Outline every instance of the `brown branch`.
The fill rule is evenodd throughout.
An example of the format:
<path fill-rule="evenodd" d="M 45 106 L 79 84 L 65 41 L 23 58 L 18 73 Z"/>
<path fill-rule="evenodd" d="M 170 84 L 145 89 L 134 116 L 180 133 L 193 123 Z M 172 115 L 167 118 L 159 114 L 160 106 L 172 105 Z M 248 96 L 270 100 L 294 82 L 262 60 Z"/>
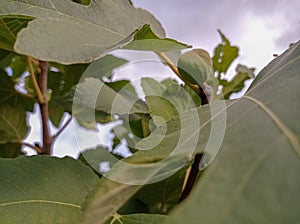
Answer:
<path fill-rule="evenodd" d="M 33 145 L 29 143 L 24 142 L 20 142 L 21 145 L 26 146 L 34 150 L 39 154 L 43 154 L 43 152 L 41 148 L 35 145 Z"/>
<path fill-rule="evenodd" d="M 181 195 L 179 199 L 179 202 L 183 201 L 190 193 L 191 192 L 198 177 L 199 171 L 199 166 L 201 159 L 203 155 L 202 153 L 200 154 L 196 154 L 194 160 L 193 164 L 192 165 L 189 174 L 188 172 L 188 177 Z"/>
<path fill-rule="evenodd" d="M 54 141 L 65 129 L 70 123 L 72 120 L 72 115 L 67 121 L 60 129 L 56 134 L 52 136 L 52 141 Z"/>
<path fill-rule="evenodd" d="M 202 87 L 198 86 L 200 87 L 200 91 L 199 96 L 201 99 L 201 105 L 204 105 L 209 104 L 209 101 L 207 96 L 205 92 Z"/>
<path fill-rule="evenodd" d="M 42 136 L 43 142 L 43 153 L 49 155 L 51 154 L 52 142 L 52 137 L 50 136 L 49 125 L 49 116 L 48 107 L 47 92 L 48 72 L 48 63 L 44 61 L 39 61 L 39 68 L 40 70 L 38 78 L 38 84 L 41 91 L 44 99 L 44 103 L 39 103 L 41 116 L 42 122 L 42 132 L 43 138 Z"/>

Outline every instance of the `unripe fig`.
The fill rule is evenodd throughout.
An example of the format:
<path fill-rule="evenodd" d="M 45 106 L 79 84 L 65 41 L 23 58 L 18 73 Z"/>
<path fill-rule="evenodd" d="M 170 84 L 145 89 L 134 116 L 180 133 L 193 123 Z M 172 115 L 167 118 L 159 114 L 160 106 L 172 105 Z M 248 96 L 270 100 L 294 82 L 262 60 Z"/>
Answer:
<path fill-rule="evenodd" d="M 177 65 L 179 73 L 184 81 L 192 84 L 203 85 L 203 81 L 204 83 L 212 73 L 212 61 L 207 51 L 206 51 L 202 49 L 194 49 L 192 50 L 187 52 L 180 56 Z"/>

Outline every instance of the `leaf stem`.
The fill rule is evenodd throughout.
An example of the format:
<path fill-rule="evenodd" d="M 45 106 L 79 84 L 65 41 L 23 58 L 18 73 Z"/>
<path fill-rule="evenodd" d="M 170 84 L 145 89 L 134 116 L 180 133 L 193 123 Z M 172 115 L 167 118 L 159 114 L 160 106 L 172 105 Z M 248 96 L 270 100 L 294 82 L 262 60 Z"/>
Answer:
<path fill-rule="evenodd" d="M 27 62 L 29 70 L 30 75 L 32 80 L 33 86 L 35 90 L 38 100 L 38 103 L 42 103 L 41 104 L 45 103 L 45 98 L 44 98 L 42 93 L 40 89 L 34 73 L 34 71 L 32 63 L 32 59 L 29 55 L 27 58 Z"/>
<path fill-rule="evenodd" d="M 184 81 L 181 76 L 176 65 L 174 65 L 174 64 L 166 54 L 162 52 L 155 52 L 170 68 L 182 81 L 199 95 L 201 91 L 200 90 L 201 87 L 199 85 L 195 85 Z"/>

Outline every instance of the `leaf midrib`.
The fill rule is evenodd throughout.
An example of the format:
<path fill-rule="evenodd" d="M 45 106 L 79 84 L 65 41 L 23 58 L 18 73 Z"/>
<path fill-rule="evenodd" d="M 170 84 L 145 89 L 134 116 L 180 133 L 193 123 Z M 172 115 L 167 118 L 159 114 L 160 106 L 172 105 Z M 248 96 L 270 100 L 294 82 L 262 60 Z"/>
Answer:
<path fill-rule="evenodd" d="M 80 209 L 81 209 L 81 207 L 80 205 L 64 202 L 58 201 L 42 200 L 21 200 L 23 201 L 18 201 L 2 203 L 1 202 L 0 207 L 12 206 L 14 205 L 23 204 L 38 203 L 53 204 L 65 206 L 74 207 Z"/>
<path fill-rule="evenodd" d="M 292 130 L 287 127 L 277 115 L 273 112 L 265 105 L 260 101 L 252 97 L 248 96 L 244 96 L 241 98 L 247 99 L 258 105 L 261 109 L 265 112 L 281 131 L 286 138 L 288 139 L 292 146 L 294 150 L 297 154 L 300 159 L 300 145 L 297 137 L 292 131 Z"/>

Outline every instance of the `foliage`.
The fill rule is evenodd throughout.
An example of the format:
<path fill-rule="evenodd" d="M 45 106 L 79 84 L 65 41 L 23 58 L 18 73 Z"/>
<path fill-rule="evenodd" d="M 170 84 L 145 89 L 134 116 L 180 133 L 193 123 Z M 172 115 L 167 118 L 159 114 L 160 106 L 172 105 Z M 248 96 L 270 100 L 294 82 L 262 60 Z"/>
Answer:
<path fill-rule="evenodd" d="M 165 32 L 159 21 L 147 11 L 135 7 L 127 0 L 104 1 L 52 0 L 0 0 L 0 208 L 0 223 L 103 223 L 107 224 L 156 223 L 281 223 L 285 222 L 296 223 L 300 218 L 298 210 L 300 200 L 298 192 L 300 181 L 298 173 L 300 152 L 298 116 L 299 102 L 298 74 L 300 69 L 300 42 L 295 44 L 275 59 L 255 77 L 253 68 L 238 64 L 232 76 L 230 67 L 239 54 L 239 48 L 233 45 L 220 30 L 221 43 L 217 45 L 211 58 L 204 49 L 187 50 L 192 46 L 165 37 Z M 70 123 L 75 120 L 85 131 L 96 130 L 99 124 L 110 123 L 118 124 L 111 130 L 114 138 L 110 149 L 100 145 L 93 149 L 82 149 L 78 159 L 64 158 L 55 158 L 52 152 L 56 140 Z M 115 49 L 138 52 L 153 52 L 161 63 L 169 67 L 174 73 L 173 77 L 168 76 L 159 81 L 148 77 L 140 77 L 141 90 L 137 89 L 129 74 L 126 80 L 115 80 L 115 71 L 129 64 L 128 60 L 114 56 Z M 28 117 L 38 105 L 40 117 L 42 142 L 30 143 L 23 141 L 34 127 L 30 127 Z M 233 93 L 238 93 L 245 88 L 245 80 L 255 79 L 244 96 L 230 101 Z M 30 147 L 36 151 L 37 156 L 27 157 L 21 149 L 25 146 Z M 118 147 L 125 143 L 128 150 L 126 154 L 118 153 Z M 57 133 L 50 133 L 50 123 L 57 127 Z M 109 171 L 103 171 L 100 166 L 105 163 L 109 165 Z M 174 77 L 181 79 L 180 84 Z"/>

